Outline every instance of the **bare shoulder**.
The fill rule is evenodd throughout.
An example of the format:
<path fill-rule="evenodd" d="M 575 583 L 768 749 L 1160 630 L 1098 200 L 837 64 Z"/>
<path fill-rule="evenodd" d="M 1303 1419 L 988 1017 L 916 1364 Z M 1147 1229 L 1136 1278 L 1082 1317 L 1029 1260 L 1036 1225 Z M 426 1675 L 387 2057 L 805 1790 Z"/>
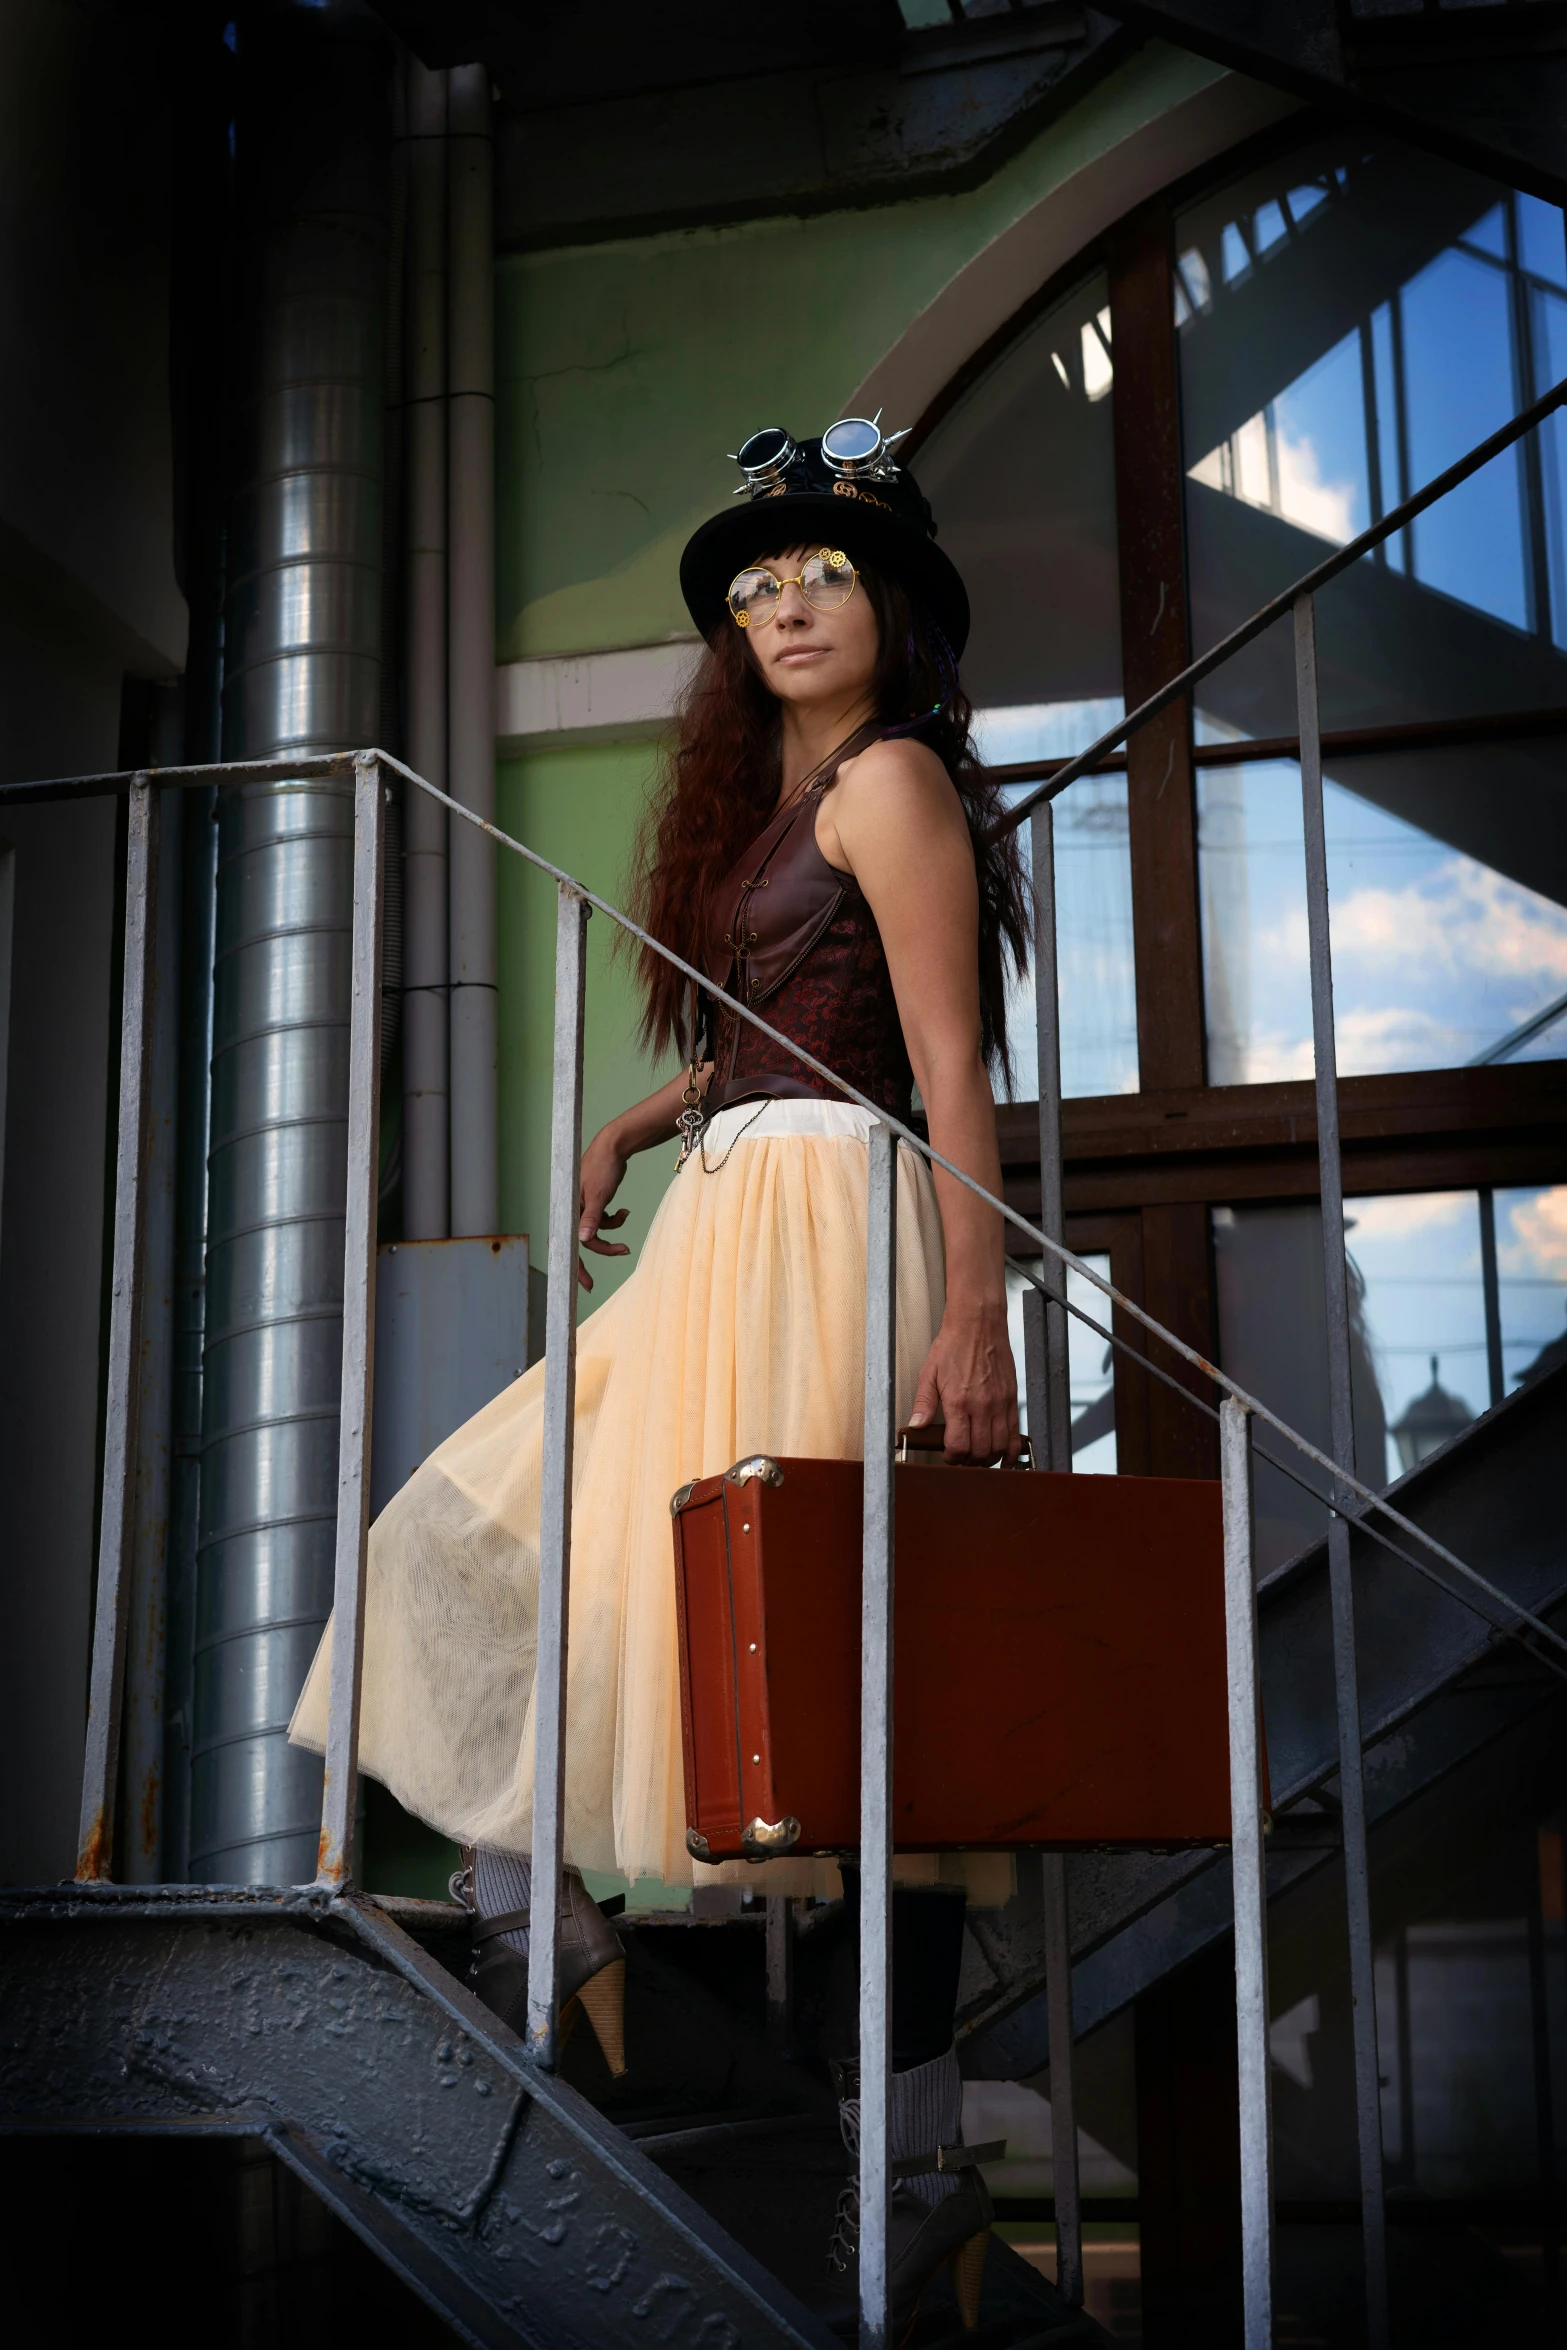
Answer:
<path fill-rule="evenodd" d="M 906 826 L 911 816 L 936 824 L 954 826 L 966 837 L 967 829 L 958 795 L 941 760 L 929 746 L 908 737 L 875 742 L 843 764 L 828 799 L 846 835 L 888 822 Z"/>

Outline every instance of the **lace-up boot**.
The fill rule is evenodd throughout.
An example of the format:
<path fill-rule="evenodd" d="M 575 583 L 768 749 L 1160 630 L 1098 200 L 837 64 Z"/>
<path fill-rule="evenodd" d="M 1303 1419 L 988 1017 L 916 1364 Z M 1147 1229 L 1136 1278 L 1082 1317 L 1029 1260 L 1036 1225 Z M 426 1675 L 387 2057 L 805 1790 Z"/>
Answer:
<path fill-rule="evenodd" d="M 463 1866 L 451 1879 L 452 1894 L 473 1916 L 470 1982 L 477 1996 L 513 2030 L 523 2032 L 526 2024 L 529 1933 L 531 1918 L 531 1869 L 528 1857 L 463 1846 Z M 579 1870 L 568 1864 L 562 1872 L 557 1931 L 561 2039 L 567 2037 L 579 2011 L 585 2012 L 613 2077 L 626 2073 L 624 2046 L 625 1957 L 620 1938 L 588 1891 Z"/>
<path fill-rule="evenodd" d="M 888 2250 L 892 2340 L 899 2343 L 913 2324 L 925 2289 L 942 2266 L 950 2264 L 961 2321 L 966 2332 L 977 2328 L 993 2205 L 977 2165 L 1002 2158 L 1005 2141 L 970 2147 L 961 2138 L 962 2089 L 954 2048 L 930 2063 L 891 2076 L 889 2116 L 889 2163 L 893 2184 L 889 2205 Z M 859 2182 L 856 2174 L 841 2189 L 828 2258 L 857 2294 L 860 2226 Z M 835 2063 L 832 2068 L 839 2093 L 839 2124 L 846 2148 L 858 2161 L 860 2112 L 857 2063 Z"/>

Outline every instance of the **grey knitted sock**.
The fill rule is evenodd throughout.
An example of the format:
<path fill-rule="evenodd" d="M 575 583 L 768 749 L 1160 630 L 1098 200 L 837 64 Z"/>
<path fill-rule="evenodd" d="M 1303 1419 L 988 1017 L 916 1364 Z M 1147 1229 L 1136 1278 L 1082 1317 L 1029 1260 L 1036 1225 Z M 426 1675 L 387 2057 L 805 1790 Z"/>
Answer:
<path fill-rule="evenodd" d="M 530 1857 L 478 1846 L 474 1855 L 474 1897 L 480 1919 L 493 1917 L 513 1910 L 531 1908 L 532 1879 Z M 526 1957 L 529 1947 L 529 1934 L 524 1928 L 497 1937 L 504 1945 Z"/>
<path fill-rule="evenodd" d="M 924 2065 L 892 2075 L 889 2122 L 889 2151 L 893 2157 L 920 2154 L 941 2145 L 955 2144 L 962 2135 L 962 2084 L 954 2047 Z M 933 2206 L 958 2190 L 959 2179 L 949 2173 L 922 2173 L 900 2182 L 918 2199 Z"/>
<path fill-rule="evenodd" d="M 889 2158 L 894 2160 L 924 2154 L 941 2145 L 955 2145 L 962 2133 L 962 2084 L 954 2047 L 924 2065 L 891 2075 L 889 2111 Z M 932 2207 L 959 2190 L 958 2175 L 933 2172 L 917 2174 L 896 2183 Z M 839 2120 L 845 2146 L 858 2160 L 860 2104 L 857 2098 L 839 2101 Z"/>

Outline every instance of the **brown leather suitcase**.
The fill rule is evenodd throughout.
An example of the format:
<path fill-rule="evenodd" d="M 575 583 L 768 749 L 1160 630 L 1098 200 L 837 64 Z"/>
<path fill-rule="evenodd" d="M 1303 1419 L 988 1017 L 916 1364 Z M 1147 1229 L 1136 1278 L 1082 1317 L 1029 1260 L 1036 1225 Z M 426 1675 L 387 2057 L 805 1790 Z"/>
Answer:
<path fill-rule="evenodd" d="M 1230 1818 L 1220 1486 L 1206 1481 L 967 1469 L 911 1463 L 896 1467 L 894 1837 L 899 1850 L 1184 1846 L 1228 1841 Z M 841 1851 L 858 1845 L 861 1469 L 857 1462 L 754 1457 L 682 1489 L 673 1500 L 688 1849 L 701 1861 Z"/>

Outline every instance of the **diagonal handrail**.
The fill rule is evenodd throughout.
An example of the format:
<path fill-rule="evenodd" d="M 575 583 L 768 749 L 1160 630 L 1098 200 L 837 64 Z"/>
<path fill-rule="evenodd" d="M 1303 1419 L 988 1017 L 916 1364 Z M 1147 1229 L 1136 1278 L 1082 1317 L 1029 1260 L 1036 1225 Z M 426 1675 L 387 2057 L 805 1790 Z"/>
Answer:
<path fill-rule="evenodd" d="M 373 753 L 386 766 L 555 881 L 558 886 L 589 904 L 706 990 L 709 994 L 889 1128 L 929 1161 L 970 1190 L 1038 1248 L 1083 1277 L 1181 1359 L 1218 1386 L 1359 1499 L 1366 1509 L 1376 1509 L 1454 1571 L 1567 1656 L 1567 1639 L 1496 1586 L 1307 1439 L 1227 1373 L 1170 1330 L 1065 1245 L 1048 1236 L 941 1153 L 924 1138 L 737 999 L 714 985 L 705 973 L 656 938 L 606 898 L 432 784 L 389 753 Z M 1567 401 L 1566 381 L 1560 391 Z"/>
<path fill-rule="evenodd" d="M 1014 828 L 1037 807 L 1053 800 L 1135 732 L 1286 615 L 1294 608 L 1485 466 L 1567 402 L 1566 377 L 1425 486 L 1259 608 L 1252 615 L 1049 777 L 1027 792 L 992 826 L 992 839 Z"/>
<path fill-rule="evenodd" d="M 434 785 L 390 752 L 373 748 L 250 761 L 186 764 L 145 771 L 158 786 L 247 785 L 352 777 L 370 760 L 402 778 L 607 917 L 863 1109 L 892 1127 L 905 1142 L 985 1202 L 1037 1249 L 1079 1275 L 1189 1366 L 1237 1400 L 1363 1505 L 1353 1520 L 1379 1541 L 1386 1540 L 1368 1521 L 1368 1512 L 1377 1511 L 1440 1562 L 1567 1657 L 1567 1640 L 1318 1448 L 1213 1362 L 1170 1330 L 1062 1243 L 1045 1233 L 821 1061 L 709 980 L 708 976 L 574 876 Z M 128 792 L 143 771 L 129 770 L 0 786 L 0 805 Z M 1170 698 L 1170 688 L 1160 693 L 1073 764 L 1076 771 Z M 1139 1364 L 1206 1410 L 1203 1400 L 1139 1354 Z M 1058 775 L 1032 799 L 1052 798 L 1065 783 Z M 1068 1302 L 1067 1311 L 1106 1336 L 1082 1309 Z M 1550 397 L 1552 407 L 1567 402 L 1566 378 Z M 1017 1268 L 1036 1289 L 1044 1285 L 1023 1264 Z M 1126 1342 L 1113 1336 L 1110 1343 L 1125 1350 Z"/>

